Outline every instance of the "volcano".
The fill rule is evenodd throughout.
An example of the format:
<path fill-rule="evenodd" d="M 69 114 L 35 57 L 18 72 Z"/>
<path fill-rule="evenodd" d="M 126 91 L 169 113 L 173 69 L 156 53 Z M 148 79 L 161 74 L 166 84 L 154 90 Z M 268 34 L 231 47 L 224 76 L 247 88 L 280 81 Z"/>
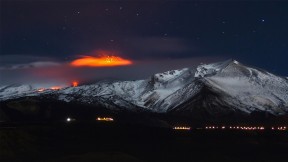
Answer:
<path fill-rule="evenodd" d="M 148 112 L 162 114 L 179 114 L 188 115 L 197 118 L 221 118 L 231 115 L 240 114 L 248 116 L 255 113 L 262 113 L 274 116 L 282 116 L 288 114 L 288 79 L 284 77 L 278 76 L 261 69 L 249 67 L 240 63 L 235 60 L 227 60 L 227 61 L 209 64 L 204 64 L 200 65 L 196 68 L 186 68 L 159 73 L 153 75 L 148 79 L 132 81 L 106 81 L 98 82 L 94 84 L 68 87 L 57 90 L 46 90 L 40 92 L 28 85 L 12 85 L 0 87 L 0 99 L 2 104 L 6 105 L 12 102 L 23 100 L 32 99 L 38 102 L 48 101 L 78 104 L 92 107 L 100 107 L 115 112 L 123 111 L 128 112 Z"/>

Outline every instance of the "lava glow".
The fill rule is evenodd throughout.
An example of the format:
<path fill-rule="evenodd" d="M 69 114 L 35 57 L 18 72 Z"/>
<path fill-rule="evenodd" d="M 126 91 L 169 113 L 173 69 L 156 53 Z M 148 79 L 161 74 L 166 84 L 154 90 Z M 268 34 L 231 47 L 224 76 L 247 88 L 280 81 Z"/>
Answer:
<path fill-rule="evenodd" d="M 37 92 L 41 92 L 45 91 L 45 88 L 41 88 L 37 89 Z"/>
<path fill-rule="evenodd" d="M 73 87 L 77 87 L 78 86 L 78 82 L 77 81 L 73 81 L 72 84 Z"/>
<path fill-rule="evenodd" d="M 122 58 L 118 56 L 101 56 L 97 57 L 91 56 L 84 56 L 84 57 L 77 59 L 71 62 L 70 65 L 74 66 L 75 67 L 85 66 L 92 67 L 105 67 L 120 66 L 124 66 L 131 65 L 132 63 L 132 61 Z"/>
<path fill-rule="evenodd" d="M 52 90 L 60 90 L 62 88 L 59 86 L 54 86 L 49 88 Z"/>

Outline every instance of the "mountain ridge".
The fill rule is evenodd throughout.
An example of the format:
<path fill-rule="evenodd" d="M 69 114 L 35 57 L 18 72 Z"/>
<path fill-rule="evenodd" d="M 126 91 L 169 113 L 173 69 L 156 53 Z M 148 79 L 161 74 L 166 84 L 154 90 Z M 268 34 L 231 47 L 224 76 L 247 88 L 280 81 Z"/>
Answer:
<path fill-rule="evenodd" d="M 186 68 L 159 73 L 152 75 L 149 79 L 131 81 L 100 82 L 95 84 L 83 85 L 76 87 L 68 87 L 58 90 L 47 90 L 39 93 L 36 89 L 28 88 L 22 85 L 22 91 L 18 90 L 13 91 L 13 87 L 0 87 L 0 100 L 5 101 L 11 99 L 16 99 L 22 97 L 31 97 L 52 98 L 56 100 L 67 102 L 73 102 L 91 105 L 100 105 L 109 109 L 135 111 L 142 109 L 148 111 L 160 113 L 175 112 L 192 112 L 196 110 L 207 113 L 216 115 L 239 111 L 245 114 L 250 114 L 255 111 L 267 112 L 274 115 L 283 115 L 288 113 L 288 82 L 287 78 L 277 76 L 266 71 L 253 68 L 244 65 L 235 60 L 227 60 L 227 61 L 209 64 L 204 64 L 200 65 L 196 68 Z"/>

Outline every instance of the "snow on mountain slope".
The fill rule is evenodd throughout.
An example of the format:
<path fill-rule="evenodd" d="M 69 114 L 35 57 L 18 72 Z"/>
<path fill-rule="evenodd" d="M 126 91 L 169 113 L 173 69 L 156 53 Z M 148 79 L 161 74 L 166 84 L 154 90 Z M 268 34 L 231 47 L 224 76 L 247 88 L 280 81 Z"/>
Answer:
<path fill-rule="evenodd" d="M 151 111 L 160 112 L 188 110 L 196 109 L 219 112 L 229 110 L 238 110 L 246 113 L 250 113 L 254 111 L 266 111 L 276 115 L 284 114 L 288 112 L 288 81 L 286 78 L 277 76 L 265 71 L 245 66 L 234 60 L 204 65 L 199 65 L 196 69 L 192 68 L 185 68 L 177 70 L 173 70 L 162 73 L 155 74 L 146 80 L 128 81 L 102 82 L 89 85 L 84 85 L 76 87 L 69 87 L 56 91 L 49 90 L 42 92 L 37 92 L 28 86 L 8 87 L 4 87 L 0 88 L 0 100 L 5 100 L 18 97 L 29 96 L 53 97 L 55 99 L 67 102 L 78 102 L 86 104 L 99 105 L 112 109 L 134 110 L 142 108 Z"/>
<path fill-rule="evenodd" d="M 279 77 L 265 71 L 259 70 L 253 68 L 247 67 L 235 61 L 231 61 L 229 64 L 223 63 L 223 68 L 219 70 L 215 70 L 217 72 L 210 76 L 206 76 L 202 78 L 204 81 L 205 85 L 216 91 L 221 94 L 226 94 L 222 99 L 232 107 L 234 107 L 249 113 L 255 111 L 267 111 L 273 114 L 284 114 L 288 112 L 288 81 L 281 77 Z M 213 71 L 211 65 L 207 66 L 204 72 L 201 71 L 197 73 L 205 73 L 205 71 Z"/>
<path fill-rule="evenodd" d="M 201 77 L 210 76 L 215 74 L 226 67 L 227 66 L 231 63 L 231 60 L 226 60 L 228 61 L 215 63 L 210 64 L 206 64 L 200 65 L 197 67 L 197 71 L 195 73 L 195 77 L 199 78 Z M 238 62 L 236 61 L 233 62 L 236 64 L 238 64 Z"/>
<path fill-rule="evenodd" d="M 140 95 L 139 93 L 144 90 L 145 86 L 144 80 L 140 80 L 138 81 L 134 81 L 112 82 L 106 82 L 98 84 L 86 85 L 81 86 L 77 87 L 69 87 L 58 91 L 59 96 L 59 100 L 62 100 L 68 102 L 77 100 L 77 101 L 85 103 L 92 103 L 105 104 L 106 100 L 113 104 L 118 106 L 128 108 L 128 109 L 135 104 L 135 98 Z"/>
<path fill-rule="evenodd" d="M 0 98 L 8 98 L 12 96 L 25 95 L 23 94 L 27 93 L 31 92 L 33 88 L 32 87 L 31 85 L 9 85 L 7 86 L 1 86 L 0 89 Z"/>
<path fill-rule="evenodd" d="M 166 72 L 153 75 L 150 79 L 151 80 L 147 80 L 147 85 L 145 90 L 141 94 L 138 99 L 143 104 L 142 106 L 149 109 L 164 112 L 166 111 L 166 107 L 170 107 L 168 106 L 172 104 L 171 102 L 165 99 L 172 95 L 179 90 L 183 88 L 187 85 L 191 83 L 195 79 L 194 76 L 195 71 L 192 70 L 194 69 L 185 68 L 181 70 L 174 70 Z M 158 107 L 161 106 L 165 106 L 161 108 Z"/>
<path fill-rule="evenodd" d="M 144 108 L 152 110 L 156 110 L 156 105 L 157 107 L 166 98 L 189 83 L 194 79 L 193 74 L 190 69 L 186 68 L 180 70 L 174 70 L 162 73 L 155 74 L 150 78 L 146 80 L 131 81 L 111 82 L 101 83 L 99 84 L 85 85 L 77 87 L 70 87 L 59 91 L 59 99 L 68 102 L 72 101 L 76 99 L 80 101 L 84 97 L 91 97 L 91 101 L 94 97 L 97 101 L 100 97 L 103 99 L 108 100 L 113 103 L 121 107 L 125 107 L 129 103 L 135 106 Z M 90 101 L 88 102 L 94 102 Z"/>

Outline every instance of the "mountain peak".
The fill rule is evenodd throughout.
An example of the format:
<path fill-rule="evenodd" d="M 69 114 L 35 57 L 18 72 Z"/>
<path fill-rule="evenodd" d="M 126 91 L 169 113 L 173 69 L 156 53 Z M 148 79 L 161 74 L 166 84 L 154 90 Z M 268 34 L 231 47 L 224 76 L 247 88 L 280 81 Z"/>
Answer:
<path fill-rule="evenodd" d="M 188 68 L 184 68 L 182 69 L 172 70 L 161 73 L 154 74 L 152 77 L 152 81 L 155 82 L 164 83 L 168 81 L 170 81 L 174 79 L 179 77 L 181 75 L 189 70 Z"/>
<path fill-rule="evenodd" d="M 241 63 L 234 59 L 230 59 L 233 60 L 230 62 L 233 62 L 235 64 L 239 64 Z"/>
<path fill-rule="evenodd" d="M 235 60 L 230 59 L 228 60 L 223 62 L 219 62 L 210 64 L 204 64 L 200 65 L 197 67 L 197 71 L 195 73 L 195 78 L 201 78 L 207 76 L 215 75 L 218 71 L 220 71 L 225 68 L 230 64 L 232 63 L 232 62 L 236 64 L 234 61 Z M 238 62 L 237 63 L 238 65 Z"/>

